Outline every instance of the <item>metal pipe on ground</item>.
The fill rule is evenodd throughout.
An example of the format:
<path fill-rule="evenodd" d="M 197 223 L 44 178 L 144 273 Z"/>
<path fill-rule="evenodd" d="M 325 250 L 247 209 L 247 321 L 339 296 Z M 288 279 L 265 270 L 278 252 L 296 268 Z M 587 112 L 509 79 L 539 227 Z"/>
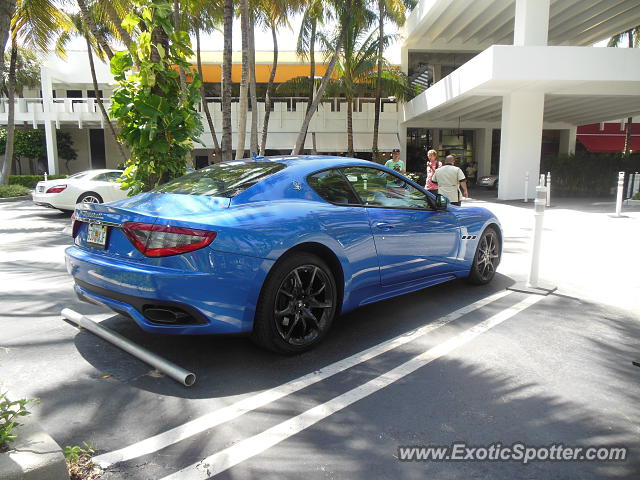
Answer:
<path fill-rule="evenodd" d="M 148 364 L 187 387 L 192 386 L 196 380 L 196 375 L 184 369 L 148 350 L 136 344 L 130 340 L 111 330 L 102 326 L 83 315 L 70 309 L 66 308 L 61 311 L 61 315 L 75 324 L 106 340 L 116 346 Z"/>

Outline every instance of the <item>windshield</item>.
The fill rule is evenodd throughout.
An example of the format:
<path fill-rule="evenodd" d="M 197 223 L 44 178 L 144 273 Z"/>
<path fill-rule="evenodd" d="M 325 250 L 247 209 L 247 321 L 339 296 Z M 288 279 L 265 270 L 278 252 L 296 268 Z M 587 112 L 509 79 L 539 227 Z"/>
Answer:
<path fill-rule="evenodd" d="M 285 164 L 270 162 L 227 162 L 207 167 L 187 174 L 156 188 L 153 192 L 226 197 L 234 197 L 248 188 L 269 176 L 285 168 Z"/>

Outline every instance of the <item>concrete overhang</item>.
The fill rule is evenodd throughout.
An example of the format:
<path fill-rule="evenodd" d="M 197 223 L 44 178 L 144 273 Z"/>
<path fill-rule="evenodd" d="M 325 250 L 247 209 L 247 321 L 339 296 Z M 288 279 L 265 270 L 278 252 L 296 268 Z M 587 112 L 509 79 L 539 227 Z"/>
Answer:
<path fill-rule="evenodd" d="M 544 123 L 563 123 L 579 125 L 640 115 L 640 49 L 626 49 L 583 47 L 492 46 L 404 105 L 400 121 L 414 125 L 418 122 L 499 122 L 501 117 L 502 97 L 512 92 L 523 91 L 541 92 L 545 94 Z"/>
<path fill-rule="evenodd" d="M 412 50 L 482 50 L 492 45 L 508 45 L 513 44 L 515 10 L 515 0 L 420 0 L 407 19 L 404 31 L 405 40 L 403 47 Z M 637 0 L 551 0 L 549 10 L 548 45 L 561 46 L 589 46 L 640 24 L 640 10 Z"/>

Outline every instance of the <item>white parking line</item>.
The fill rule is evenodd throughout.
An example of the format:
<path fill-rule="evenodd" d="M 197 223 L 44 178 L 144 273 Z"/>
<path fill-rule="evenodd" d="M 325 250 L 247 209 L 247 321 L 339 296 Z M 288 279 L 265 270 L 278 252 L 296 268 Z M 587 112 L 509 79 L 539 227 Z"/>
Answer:
<path fill-rule="evenodd" d="M 410 333 L 398 336 L 306 375 L 274 388 L 270 389 L 214 411 L 167 431 L 120 449 L 94 457 L 94 462 L 104 468 L 114 464 L 132 459 L 155 452 L 228 421 L 236 418 L 309 386 L 321 381 L 416 339 L 421 336 L 445 325 L 467 314 L 483 307 L 508 295 L 513 292 L 504 290 L 454 311 L 443 317 Z"/>
<path fill-rule="evenodd" d="M 261 453 L 329 416 L 378 391 L 472 340 L 544 298 L 543 296 L 530 296 L 513 306 L 504 310 L 484 321 L 439 344 L 410 360 L 362 385 L 336 397 L 329 401 L 308 410 L 259 434 L 241 441 L 173 474 L 166 476 L 161 480 L 184 480 L 207 479 Z"/>

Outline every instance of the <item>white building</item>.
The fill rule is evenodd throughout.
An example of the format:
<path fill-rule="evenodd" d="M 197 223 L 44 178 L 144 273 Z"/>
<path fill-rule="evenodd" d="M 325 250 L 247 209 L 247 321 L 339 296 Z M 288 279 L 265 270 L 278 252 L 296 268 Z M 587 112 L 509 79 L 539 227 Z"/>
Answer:
<path fill-rule="evenodd" d="M 575 147 L 576 126 L 621 119 L 640 114 L 640 49 L 591 47 L 595 43 L 640 24 L 640 0 L 420 0 L 407 20 L 402 48 L 402 69 L 411 77 L 431 86 L 401 108 L 400 131 L 405 153 L 407 132 L 414 128 L 428 129 L 436 145 L 443 144 L 443 130 L 472 130 L 474 155 L 481 175 L 490 174 L 493 132 L 500 128 L 499 153 L 499 199 L 523 198 L 523 185 L 526 171 L 533 180 L 538 177 L 543 130 L 560 130 L 560 153 L 571 153 Z"/>
<path fill-rule="evenodd" d="M 41 73 L 41 85 L 39 89 L 25 92 L 25 98 L 16 99 L 16 124 L 30 128 L 45 128 L 48 160 L 44 167 L 50 173 L 67 173 L 63 161 L 58 159 L 54 132 L 57 128 L 71 134 L 79 158 L 70 164 L 71 172 L 94 168 L 113 168 L 123 161 L 106 127 L 95 99 L 86 51 L 70 51 L 65 61 L 51 54 L 45 59 Z M 344 98 L 333 98 L 321 103 L 309 126 L 305 148 L 320 153 L 344 153 L 347 149 L 347 106 Z M 267 152 L 290 153 L 306 113 L 307 97 L 276 97 L 270 115 Z M 374 115 L 374 98 L 360 98 L 355 101 L 353 116 L 354 148 L 356 152 L 371 152 Z M 379 149 L 387 153 L 399 146 L 398 127 L 399 107 L 395 99 L 384 98 L 382 105 L 379 133 Z M 308 75 L 309 67 L 292 52 L 280 51 L 276 82 L 281 82 L 299 75 Z M 202 52 L 205 84 L 219 95 L 219 88 L 222 52 Z M 107 65 L 95 59 L 100 92 L 104 98 L 105 108 L 109 109 L 111 94 L 116 85 Z M 213 160 L 213 141 L 203 112 L 202 121 L 206 132 L 200 137 L 205 145 L 195 144 L 194 155 L 199 164 Z M 272 52 L 256 52 L 256 74 L 259 84 L 264 85 L 269 75 L 272 59 Z M 219 141 L 221 143 L 222 122 L 221 97 L 215 96 L 206 97 Z M 237 101 L 236 97 L 232 104 L 233 149 L 237 146 L 236 136 L 238 128 Z M 233 78 L 236 88 L 240 78 L 241 56 L 239 52 L 234 52 Z M 7 124 L 8 104 L 7 98 L 0 98 L 0 124 Z M 261 98 L 258 105 L 258 131 L 261 136 L 265 105 Z M 250 144 L 250 114 L 247 122 L 245 144 L 248 152 Z M 324 73 L 326 66 L 318 63 L 315 70 L 320 76 Z"/>

